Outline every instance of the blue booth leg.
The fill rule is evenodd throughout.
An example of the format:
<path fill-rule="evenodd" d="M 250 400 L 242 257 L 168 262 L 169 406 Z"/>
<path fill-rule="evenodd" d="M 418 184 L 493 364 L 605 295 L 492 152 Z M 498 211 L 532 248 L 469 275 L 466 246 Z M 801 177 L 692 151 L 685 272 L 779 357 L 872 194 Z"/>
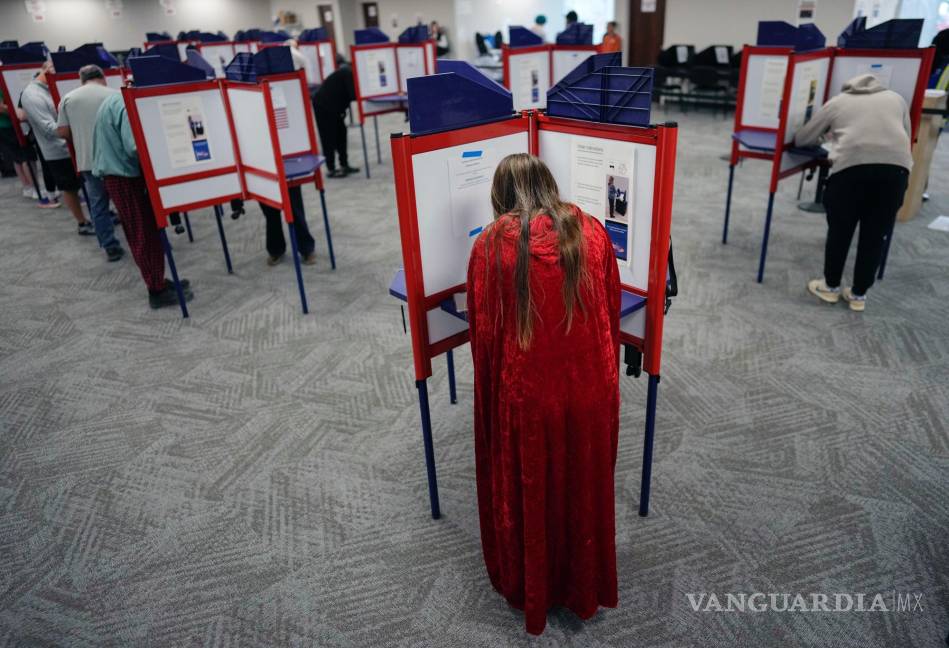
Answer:
<path fill-rule="evenodd" d="M 220 205 L 215 205 L 214 208 L 217 224 L 219 234 L 224 254 L 228 274 L 233 274 L 232 264 L 222 221 L 223 209 Z"/>
<path fill-rule="evenodd" d="M 722 239 L 722 244 L 727 244 L 728 231 L 729 227 L 730 210 L 732 197 L 732 192 L 735 168 L 735 165 L 729 165 L 729 177 L 726 198 L 726 205 Z"/>
<path fill-rule="evenodd" d="M 763 279 L 771 224 L 775 194 L 770 192 L 762 242 L 760 256 L 757 278 L 757 283 L 762 283 Z"/>
<path fill-rule="evenodd" d="M 379 135 L 378 125 L 377 120 L 377 116 L 374 115 L 373 117 L 375 137 L 375 141 L 377 150 L 377 162 L 382 165 L 381 153 L 381 149 Z"/>
<path fill-rule="evenodd" d="M 433 519 L 440 519 L 440 510 L 434 454 L 431 423 L 426 380 L 417 380 L 416 385 L 418 392 L 427 475 L 430 500 L 431 512 Z"/>
<path fill-rule="evenodd" d="M 359 124 L 361 139 L 363 155 L 366 177 L 368 180 L 370 177 L 370 166 L 367 149 L 365 134 L 364 129 L 364 124 Z"/>
<path fill-rule="evenodd" d="M 645 429 L 641 488 L 639 514 L 642 518 L 648 515 L 651 479 L 656 408 L 658 385 L 660 380 L 659 376 L 650 375 L 648 381 L 647 403 Z"/>
<path fill-rule="evenodd" d="M 188 319 L 189 315 L 184 294 L 177 271 L 173 255 L 171 246 L 164 228 L 161 228 L 159 233 L 172 276 L 183 317 Z"/>
<path fill-rule="evenodd" d="M 453 356 L 453 350 L 448 350 L 446 354 L 448 376 L 450 397 L 451 404 L 456 404 L 457 400 L 455 376 Z"/>
<path fill-rule="evenodd" d="M 331 230 L 325 198 L 325 190 L 321 189 L 320 191 L 320 195 L 325 231 L 332 270 L 336 270 L 336 263 L 332 240 Z"/>
<path fill-rule="evenodd" d="M 890 230 L 885 239 L 883 245 L 883 250 L 877 276 L 878 281 L 883 279 L 892 239 L 895 228 L 895 222 L 894 227 Z"/>
<path fill-rule="evenodd" d="M 296 276 L 303 313 L 308 315 L 308 306 L 304 286 L 295 227 L 292 223 L 287 223 L 290 237 L 293 258 Z"/>
<path fill-rule="evenodd" d="M 191 226 L 188 212 L 183 212 L 182 214 L 185 224 L 189 241 L 189 242 L 193 243 L 194 240 Z"/>

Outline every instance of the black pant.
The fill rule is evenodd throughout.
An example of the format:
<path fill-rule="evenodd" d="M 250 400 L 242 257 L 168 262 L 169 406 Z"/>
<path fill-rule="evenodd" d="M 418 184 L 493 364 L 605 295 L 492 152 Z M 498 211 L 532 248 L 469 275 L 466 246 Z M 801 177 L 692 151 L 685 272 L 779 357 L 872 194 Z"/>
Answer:
<path fill-rule="evenodd" d="M 862 296 L 873 284 L 882 256 L 884 240 L 894 226 L 896 214 L 902 204 L 910 173 L 901 166 L 882 164 L 867 164 L 851 167 L 831 175 L 823 196 L 827 214 L 828 230 L 825 252 L 824 276 L 828 287 L 839 287 L 851 241 L 858 223 L 860 227 L 854 271 L 853 292 Z"/>
<path fill-rule="evenodd" d="M 345 168 L 349 166 L 348 160 L 347 141 L 348 134 L 345 119 L 345 114 L 340 114 L 316 107 L 315 115 L 322 148 L 322 152 L 326 159 L 327 168 L 331 171 L 336 168 L 335 158 L 338 153 L 340 167 Z"/>
<path fill-rule="evenodd" d="M 315 242 L 308 228 L 305 216 L 301 187 L 289 187 L 289 195 L 293 216 L 293 225 L 295 229 L 299 251 L 302 256 L 308 256 L 314 251 Z M 281 210 L 259 203 L 266 219 L 266 248 L 270 256 L 278 257 L 284 254 L 287 246 L 283 231 L 283 220 Z"/>

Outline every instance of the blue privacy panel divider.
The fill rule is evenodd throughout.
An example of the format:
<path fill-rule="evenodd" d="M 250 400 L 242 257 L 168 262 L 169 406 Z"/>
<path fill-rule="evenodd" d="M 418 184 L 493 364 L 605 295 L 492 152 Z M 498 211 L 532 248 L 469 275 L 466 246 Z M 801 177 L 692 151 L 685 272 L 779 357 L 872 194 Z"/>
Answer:
<path fill-rule="evenodd" d="M 93 64 L 105 68 L 119 67 L 118 61 L 99 44 L 94 43 L 81 46 L 72 52 L 60 52 L 50 53 L 55 68 L 58 73 L 77 72 L 82 66 Z"/>
<path fill-rule="evenodd" d="M 556 43 L 562 45 L 593 45 L 593 25 L 576 22 L 567 27 L 564 31 L 557 34 L 556 39 Z"/>
<path fill-rule="evenodd" d="M 429 35 L 428 26 L 423 24 L 417 24 L 419 25 L 410 26 L 401 33 L 398 39 L 398 43 L 419 43 L 429 39 Z"/>
<path fill-rule="evenodd" d="M 167 40 L 172 40 L 172 38 L 168 32 L 146 32 L 146 41 L 151 42 Z"/>
<path fill-rule="evenodd" d="M 358 45 L 380 43 L 384 43 L 389 42 L 389 37 L 378 28 L 368 28 L 355 30 L 355 44 Z"/>
<path fill-rule="evenodd" d="M 796 27 L 784 21 L 760 21 L 758 25 L 757 46 L 788 46 L 793 47 L 795 51 L 805 51 L 823 48 L 826 42 L 826 38 L 814 24 L 806 24 Z"/>
<path fill-rule="evenodd" d="M 511 26 L 509 29 L 509 47 L 514 48 L 542 45 L 544 41 L 541 37 L 530 30 L 522 26 Z"/>
<path fill-rule="evenodd" d="M 590 56 L 547 92 L 547 113 L 552 116 L 564 117 L 599 122 L 641 126 L 647 126 L 650 122 L 654 69 L 648 68 L 624 67 L 620 65 L 622 54 L 616 52 Z"/>
<path fill-rule="evenodd" d="M 235 81 L 248 82 L 256 82 L 256 69 L 254 61 L 254 55 L 248 52 L 238 52 L 229 64 L 225 65 L 225 75 L 227 79 Z"/>
<path fill-rule="evenodd" d="M 462 61 L 440 59 L 437 63 L 437 73 L 433 75 L 414 77 L 407 80 L 410 127 L 412 134 L 421 134 L 474 125 L 508 117 L 514 112 L 512 94 L 504 87 L 490 79 L 466 62 Z"/>
<path fill-rule="evenodd" d="M 154 45 L 147 48 L 144 53 L 145 56 L 159 56 L 175 62 L 180 62 L 180 54 L 177 45 L 172 43 L 164 44 Z"/>
<path fill-rule="evenodd" d="M 321 27 L 305 30 L 301 33 L 297 42 L 304 43 L 316 42 L 329 40 L 328 34 L 325 28 Z"/>
<path fill-rule="evenodd" d="M 265 48 L 254 54 L 254 63 L 257 76 L 294 72 L 294 67 L 291 52 L 288 46 L 272 47 Z"/>
<path fill-rule="evenodd" d="M 46 47 L 41 43 L 28 43 L 20 47 L 14 48 L 0 48 L 0 61 L 4 64 L 35 63 L 43 63 L 46 59 Z"/>
<path fill-rule="evenodd" d="M 190 66 L 203 71 L 206 78 L 212 79 L 216 77 L 216 73 L 214 69 L 198 51 L 194 49 L 189 49 L 187 52 L 187 64 Z"/>
<path fill-rule="evenodd" d="M 866 17 L 862 16 L 854 20 L 838 37 L 837 46 L 843 48 L 896 49 L 914 49 L 918 47 L 920 36 L 924 23 L 924 19 L 893 19 L 866 29 Z"/>
<path fill-rule="evenodd" d="M 207 78 L 204 71 L 190 65 L 175 61 L 159 56 L 142 56 L 128 59 L 136 87 L 150 86 L 197 81 L 202 81 Z"/>

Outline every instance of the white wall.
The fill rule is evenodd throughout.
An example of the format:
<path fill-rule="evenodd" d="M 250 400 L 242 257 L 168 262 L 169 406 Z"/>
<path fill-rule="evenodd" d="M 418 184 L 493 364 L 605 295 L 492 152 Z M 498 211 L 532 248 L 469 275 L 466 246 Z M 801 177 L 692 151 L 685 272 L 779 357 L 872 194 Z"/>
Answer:
<path fill-rule="evenodd" d="M 666 0 L 666 11 L 664 37 L 664 47 L 674 44 L 695 44 L 699 49 L 712 44 L 729 44 L 739 47 L 744 44 L 755 44 L 758 22 L 762 20 L 783 20 L 795 25 L 798 0 L 697 0 Z M 836 45 L 837 36 L 852 20 L 854 9 L 854 0 L 818 0 L 815 23 L 825 36 L 829 45 Z"/>
<path fill-rule="evenodd" d="M 351 22 L 345 11 L 341 11 L 341 5 L 353 4 L 353 0 L 269 0 L 269 15 L 276 15 L 278 11 L 284 10 L 293 11 L 297 16 L 302 25 L 307 29 L 320 27 L 320 20 L 316 10 L 318 4 L 331 4 L 333 8 L 335 32 L 334 36 L 341 53 L 345 53 L 348 48 L 348 43 L 345 25 Z"/>
<path fill-rule="evenodd" d="M 123 0 L 124 10 L 119 19 L 109 17 L 103 0 L 46 0 L 47 14 L 44 23 L 35 23 L 27 12 L 23 1 L 1 0 L 0 5 L 0 40 L 43 41 L 54 51 L 61 44 L 70 49 L 88 42 L 101 41 L 108 48 L 119 50 L 142 45 L 146 31 L 168 31 L 173 37 L 180 31 L 198 30 L 215 32 L 221 29 L 231 37 L 236 30 L 257 26 L 266 29 L 271 23 L 270 7 L 265 0 L 177 0 L 176 16 L 166 16 L 158 0 Z"/>

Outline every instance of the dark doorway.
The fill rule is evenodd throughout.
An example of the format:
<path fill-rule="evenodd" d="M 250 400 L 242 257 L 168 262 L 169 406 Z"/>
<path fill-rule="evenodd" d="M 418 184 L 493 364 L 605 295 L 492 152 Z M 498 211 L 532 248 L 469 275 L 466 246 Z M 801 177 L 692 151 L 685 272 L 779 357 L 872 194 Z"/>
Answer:
<path fill-rule="evenodd" d="M 379 14 L 377 2 L 364 2 L 362 5 L 364 27 L 368 28 L 373 27 L 379 28 Z"/>
<path fill-rule="evenodd" d="M 663 45 L 664 37 L 665 0 L 630 0 L 629 20 L 630 24 L 627 35 L 629 61 L 627 63 L 632 66 L 651 66 L 655 64 Z"/>

